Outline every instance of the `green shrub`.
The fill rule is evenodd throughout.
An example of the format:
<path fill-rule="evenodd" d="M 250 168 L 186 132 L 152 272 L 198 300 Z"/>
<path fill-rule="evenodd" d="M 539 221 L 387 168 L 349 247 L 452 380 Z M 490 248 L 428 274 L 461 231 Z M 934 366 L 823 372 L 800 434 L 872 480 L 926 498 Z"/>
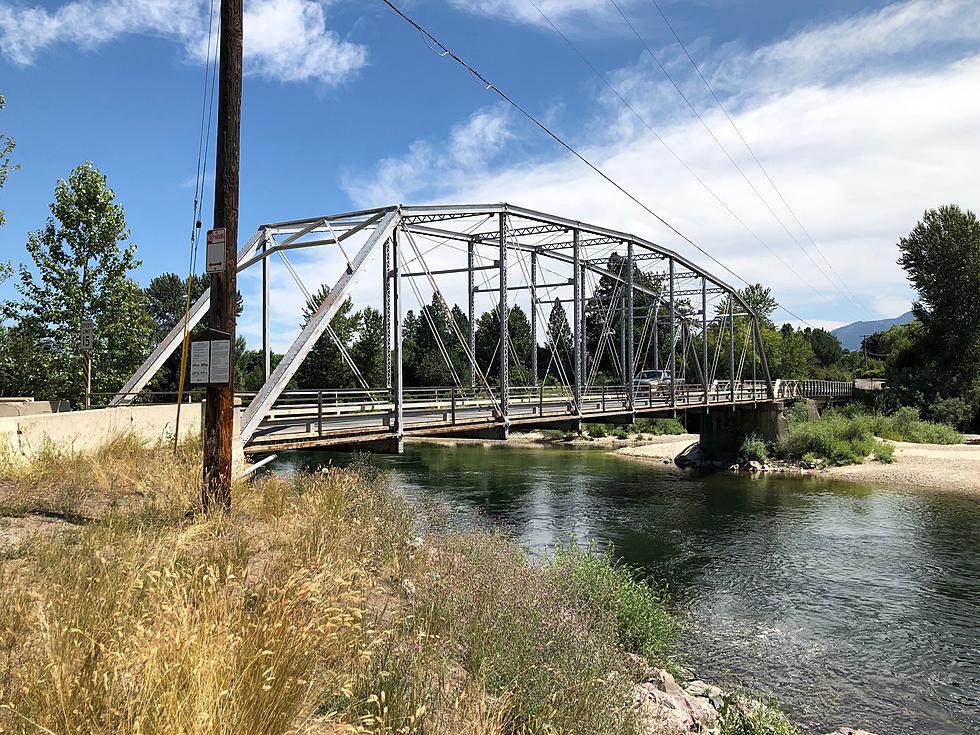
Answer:
<path fill-rule="evenodd" d="M 886 439 L 918 443 L 943 444 L 955 444 L 962 443 L 963 439 L 962 435 L 952 427 L 922 420 L 917 410 L 910 407 L 902 407 L 890 416 L 874 416 L 874 423 L 875 434 Z"/>
<path fill-rule="evenodd" d="M 591 423 L 589 424 L 585 424 L 584 429 L 589 436 L 595 438 L 602 438 L 608 435 L 605 425 L 596 423 Z"/>
<path fill-rule="evenodd" d="M 805 401 L 798 401 L 789 405 L 784 411 L 784 415 L 790 424 L 794 424 L 805 423 L 810 420 L 809 407 Z"/>
<path fill-rule="evenodd" d="M 727 702 L 721 713 L 720 735 L 799 735 L 799 730 L 788 721 L 775 705 L 745 699 L 741 697 L 735 697 L 732 701 Z"/>
<path fill-rule="evenodd" d="M 894 445 L 886 442 L 880 442 L 873 452 L 874 458 L 881 462 L 890 464 L 895 462 L 895 449 Z"/>
<path fill-rule="evenodd" d="M 627 439 L 629 435 L 627 429 L 622 426 L 616 426 L 611 432 L 612 436 L 618 439 Z"/>
<path fill-rule="evenodd" d="M 570 542 L 557 548 L 549 563 L 549 569 L 556 580 L 579 605 L 580 609 L 590 614 L 598 614 L 600 627 L 607 625 L 614 627 L 616 636 L 625 650 L 644 656 L 653 664 L 666 666 L 679 634 L 679 625 L 669 611 L 663 597 L 648 584 L 637 578 L 633 570 L 617 562 L 610 551 L 598 553 L 593 549 L 581 549 Z"/>
<path fill-rule="evenodd" d="M 686 433 L 686 430 L 682 423 L 676 418 L 664 418 L 650 419 L 642 418 L 637 420 L 633 426 L 634 430 L 640 433 L 647 433 L 657 435 L 678 435 Z"/>
<path fill-rule="evenodd" d="M 739 460 L 744 463 L 753 461 L 763 463 L 767 461 L 769 457 L 768 448 L 766 442 L 755 434 L 751 434 L 744 439 L 739 451 Z"/>
<path fill-rule="evenodd" d="M 858 419 L 849 419 L 841 415 L 829 413 L 819 421 L 802 424 L 791 425 L 788 436 L 779 443 L 778 454 L 785 459 L 802 460 L 809 455 L 821 458 L 833 465 L 843 465 L 860 463 L 875 450 L 878 443 L 875 439 L 866 422 Z"/>

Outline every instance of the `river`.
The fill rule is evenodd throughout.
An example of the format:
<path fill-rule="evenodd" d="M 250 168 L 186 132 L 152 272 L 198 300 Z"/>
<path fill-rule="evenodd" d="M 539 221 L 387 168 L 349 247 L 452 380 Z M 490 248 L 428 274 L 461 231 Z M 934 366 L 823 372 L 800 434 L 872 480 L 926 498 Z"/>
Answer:
<path fill-rule="evenodd" d="M 537 555 L 572 534 L 579 540 L 613 544 L 617 554 L 665 587 L 686 628 L 679 648 L 701 677 L 727 686 L 739 685 L 774 696 L 793 721 L 817 734 L 845 725 L 865 727 L 881 735 L 975 735 L 980 732 L 980 498 L 871 488 L 857 484 L 777 475 L 758 478 L 724 473 L 699 477 L 665 467 L 622 459 L 598 450 L 546 447 L 412 444 L 402 456 L 373 456 L 371 461 L 390 470 L 396 489 L 414 502 L 448 508 L 459 525 L 494 525 L 508 528 Z M 350 454 L 295 452 L 281 455 L 274 463 L 278 471 L 350 462 Z"/>

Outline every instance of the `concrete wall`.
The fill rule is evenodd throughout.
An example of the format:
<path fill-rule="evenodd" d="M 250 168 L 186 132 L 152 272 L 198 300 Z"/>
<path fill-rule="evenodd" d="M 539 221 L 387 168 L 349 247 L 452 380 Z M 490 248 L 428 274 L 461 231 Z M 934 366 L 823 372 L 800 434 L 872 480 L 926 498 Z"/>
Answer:
<path fill-rule="evenodd" d="M 761 404 L 756 407 L 716 408 L 701 417 L 700 444 L 701 451 L 704 456 L 711 459 L 726 459 L 736 457 L 743 442 L 748 435 L 755 434 L 766 441 L 774 442 L 784 437 L 788 431 L 788 423 L 783 414 L 784 403 L 780 402 L 769 404 Z"/>
<path fill-rule="evenodd" d="M 109 440 L 124 433 L 133 433 L 149 442 L 173 437 L 176 417 L 176 404 L 141 405 L 35 415 L 0 417 L 0 447 L 16 456 L 31 459 L 49 443 L 83 452 L 95 451 Z M 181 439 L 201 436 L 201 403 L 183 404 L 181 411 L 180 432 Z"/>

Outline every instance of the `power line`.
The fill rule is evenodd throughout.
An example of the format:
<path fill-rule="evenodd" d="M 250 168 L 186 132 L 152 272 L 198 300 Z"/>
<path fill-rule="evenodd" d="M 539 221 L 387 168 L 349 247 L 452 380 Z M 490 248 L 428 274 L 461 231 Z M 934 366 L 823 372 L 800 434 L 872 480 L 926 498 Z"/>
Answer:
<path fill-rule="evenodd" d="M 812 257 L 795 236 L 752 182 L 730 152 L 718 138 L 699 112 L 657 57 L 619 5 L 615 0 L 609 0 L 647 53 L 671 84 L 681 98 L 696 116 L 701 125 L 712 139 L 716 145 L 720 149 L 754 194 L 801 251 L 833 287 L 833 281 L 820 265 Z M 801 277 L 804 282 L 810 285 L 806 280 Z"/>
<path fill-rule="evenodd" d="M 819 296 L 823 296 L 818 289 L 788 263 L 729 206 L 680 156 L 656 131 L 649 123 L 596 67 L 586 55 L 564 34 L 534 0 L 528 0 L 547 23 L 583 61 L 600 80 L 661 144 L 739 224 L 789 271 Z"/>
<path fill-rule="evenodd" d="M 450 58 L 463 68 L 482 84 L 487 91 L 492 91 L 567 151 L 641 208 L 697 250 L 746 286 L 751 284 L 683 233 L 596 165 L 535 117 L 478 71 L 441 42 L 433 35 L 399 8 L 390 0 L 382 0 L 387 6 L 418 32 L 444 52 L 441 56 Z M 783 305 L 781 309 L 803 323 L 810 324 Z"/>
<path fill-rule="evenodd" d="M 802 222 L 752 148 L 745 137 L 708 81 L 686 46 L 679 36 L 657 0 L 651 0 L 666 25 L 692 65 L 704 85 L 754 161 L 806 237 L 848 293 L 853 303 L 860 308 L 857 298 L 846 282 L 840 275 Z"/>

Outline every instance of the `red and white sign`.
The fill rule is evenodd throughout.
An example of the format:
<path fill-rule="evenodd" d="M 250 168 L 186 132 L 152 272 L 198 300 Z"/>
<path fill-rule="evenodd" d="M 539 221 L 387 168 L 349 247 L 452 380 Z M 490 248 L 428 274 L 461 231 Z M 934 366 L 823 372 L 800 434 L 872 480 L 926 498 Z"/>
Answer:
<path fill-rule="evenodd" d="M 226 271 L 226 238 L 227 236 L 225 228 L 208 229 L 206 236 L 206 273 L 220 273 Z"/>

